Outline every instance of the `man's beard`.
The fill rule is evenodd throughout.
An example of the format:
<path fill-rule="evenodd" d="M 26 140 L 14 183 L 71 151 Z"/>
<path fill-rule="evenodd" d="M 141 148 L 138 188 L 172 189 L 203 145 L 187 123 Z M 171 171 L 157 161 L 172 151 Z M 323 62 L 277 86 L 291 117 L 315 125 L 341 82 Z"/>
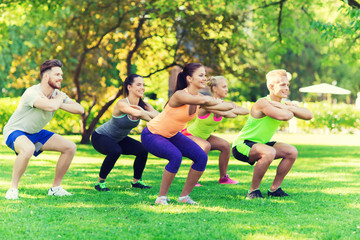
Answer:
<path fill-rule="evenodd" d="M 49 77 L 48 85 L 53 88 L 55 89 L 59 89 L 62 87 L 58 87 L 54 81 L 53 81 L 51 77 Z"/>

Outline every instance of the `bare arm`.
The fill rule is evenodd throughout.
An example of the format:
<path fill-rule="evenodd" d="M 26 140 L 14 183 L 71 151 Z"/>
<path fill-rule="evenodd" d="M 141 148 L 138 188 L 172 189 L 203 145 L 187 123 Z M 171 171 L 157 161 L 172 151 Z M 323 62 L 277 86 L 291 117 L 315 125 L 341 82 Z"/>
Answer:
<path fill-rule="evenodd" d="M 234 118 L 238 116 L 239 115 L 235 113 L 231 110 L 227 111 L 221 113 L 223 113 L 222 116 L 226 118 Z"/>
<path fill-rule="evenodd" d="M 204 105 L 200 105 L 207 110 L 211 110 L 224 111 L 229 111 L 233 109 L 233 105 L 231 103 L 222 101 L 215 105 L 208 106 Z"/>
<path fill-rule="evenodd" d="M 294 113 L 289 110 L 284 108 L 280 108 L 272 104 L 267 100 L 264 98 L 260 98 L 253 106 L 251 110 L 251 115 L 255 118 L 261 118 L 265 116 L 269 116 L 270 117 L 281 121 L 285 121 L 289 120 L 294 117 Z M 280 104 L 283 105 L 285 104 Z"/>
<path fill-rule="evenodd" d="M 83 114 L 84 112 L 84 108 L 78 103 L 72 100 L 69 100 L 68 102 L 61 104 L 60 109 L 61 109 L 68 112 L 75 114 Z"/>
<path fill-rule="evenodd" d="M 152 118 L 156 117 L 159 113 L 158 111 L 154 109 L 152 105 L 148 103 L 144 103 L 146 104 L 145 112 L 146 110 L 151 118 Z"/>
<path fill-rule="evenodd" d="M 194 95 L 190 94 L 184 90 L 179 90 L 174 93 L 169 100 L 168 104 L 172 107 L 178 107 L 187 104 L 195 105 L 210 106 L 215 105 L 219 103 L 219 101 L 209 96 L 201 95 L 203 94 Z"/>
<path fill-rule="evenodd" d="M 239 106 L 232 102 L 227 102 L 227 105 L 225 106 L 229 106 L 232 108 L 229 110 L 224 111 L 218 110 L 209 110 L 209 111 L 227 118 L 234 118 L 239 115 L 245 115 L 249 114 L 249 110 L 245 108 Z M 209 108 L 204 108 L 207 109 Z"/>
<path fill-rule="evenodd" d="M 126 114 L 142 119 L 146 121 L 150 121 L 152 119 L 146 111 L 139 106 L 135 105 L 131 105 L 121 100 L 117 102 L 114 108 L 114 115 L 117 116 L 121 115 L 122 113 Z"/>
<path fill-rule="evenodd" d="M 309 120 L 313 118 L 313 114 L 312 113 L 309 109 L 302 107 L 298 106 L 296 103 L 292 102 L 288 101 L 290 102 L 285 102 L 287 103 L 283 105 L 285 105 L 289 108 L 287 109 L 290 110 L 295 116 L 296 117 L 305 120 Z"/>
<path fill-rule="evenodd" d="M 54 98 L 50 99 L 46 98 L 48 97 L 43 96 L 35 101 L 33 105 L 35 107 L 42 110 L 50 112 L 53 112 L 59 109 L 67 97 L 65 93 L 61 92 L 59 92 Z"/>
<path fill-rule="evenodd" d="M 137 105 L 131 105 L 129 106 L 140 111 L 140 116 L 137 118 L 143 119 L 141 120 L 149 121 L 155 117 L 156 116 L 155 114 L 145 110 L 139 106 Z"/>
<path fill-rule="evenodd" d="M 237 115 L 245 115 L 249 114 L 249 110 L 243 107 L 239 106 L 234 103 L 232 103 L 234 107 L 233 106 L 232 112 Z"/>

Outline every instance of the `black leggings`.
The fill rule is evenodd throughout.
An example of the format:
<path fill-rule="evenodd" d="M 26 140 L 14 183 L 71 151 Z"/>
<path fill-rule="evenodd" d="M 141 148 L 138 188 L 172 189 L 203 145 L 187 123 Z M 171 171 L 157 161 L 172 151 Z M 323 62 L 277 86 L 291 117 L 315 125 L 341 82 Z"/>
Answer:
<path fill-rule="evenodd" d="M 99 174 L 100 178 L 106 179 L 107 176 L 113 168 L 117 160 L 121 154 L 128 155 L 135 155 L 136 157 L 133 166 L 135 179 L 141 179 L 143 171 L 145 167 L 147 160 L 148 153 L 144 147 L 140 142 L 129 137 L 128 136 L 119 142 L 117 142 L 111 138 L 103 134 L 99 134 L 95 131 L 94 131 L 91 138 L 91 142 L 94 148 L 99 152 L 106 155 L 101 167 Z"/>

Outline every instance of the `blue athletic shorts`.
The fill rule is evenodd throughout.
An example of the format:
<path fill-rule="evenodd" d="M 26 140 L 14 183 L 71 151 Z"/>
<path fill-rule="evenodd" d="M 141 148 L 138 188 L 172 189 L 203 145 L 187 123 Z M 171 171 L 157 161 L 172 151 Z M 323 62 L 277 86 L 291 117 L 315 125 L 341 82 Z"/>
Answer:
<path fill-rule="evenodd" d="M 54 135 L 54 133 L 44 129 L 39 132 L 34 134 L 32 134 L 26 133 L 20 130 L 16 130 L 11 133 L 7 139 L 6 144 L 9 148 L 10 148 L 17 154 L 14 147 L 14 143 L 16 139 L 20 136 L 24 135 L 35 145 L 35 149 L 34 156 L 38 156 L 42 151 L 40 150 L 43 145 L 48 141 L 48 139 Z"/>
<path fill-rule="evenodd" d="M 236 146 L 232 148 L 232 151 L 233 155 L 237 160 L 245 162 L 251 164 L 249 165 L 253 165 L 256 163 L 254 162 L 249 163 L 249 156 L 246 155 L 241 153 L 237 150 Z M 245 146 L 249 149 L 248 152 L 249 152 L 253 145 L 257 143 L 249 140 L 246 140 L 242 143 L 240 144 L 247 145 Z M 274 146 L 276 142 L 274 141 L 265 143 L 266 145 L 270 146 Z"/>

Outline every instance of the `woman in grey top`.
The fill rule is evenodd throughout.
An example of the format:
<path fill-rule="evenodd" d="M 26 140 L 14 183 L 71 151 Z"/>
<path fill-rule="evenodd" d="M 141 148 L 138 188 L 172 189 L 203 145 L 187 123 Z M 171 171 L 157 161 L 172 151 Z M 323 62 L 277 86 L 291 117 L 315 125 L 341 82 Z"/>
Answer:
<path fill-rule="evenodd" d="M 92 135 L 91 140 L 93 147 L 99 152 L 106 155 L 101 167 L 98 180 L 94 188 L 99 191 L 109 191 L 109 188 L 106 187 L 105 180 L 108 175 L 113 168 L 117 160 L 121 154 L 136 156 L 133 167 L 134 173 L 132 187 L 139 188 L 151 188 L 141 181 L 142 174 L 146 164 L 148 153 L 140 142 L 129 137 L 128 135 L 133 128 L 138 126 L 140 119 L 148 121 L 155 117 L 159 113 L 149 104 L 144 102 L 142 99 L 145 89 L 144 81 L 142 77 L 135 74 L 131 74 L 126 79 L 123 85 L 124 95 L 123 93 L 124 98 L 118 101 L 115 105 L 112 118 L 107 122 L 102 125 L 95 130 Z"/>

